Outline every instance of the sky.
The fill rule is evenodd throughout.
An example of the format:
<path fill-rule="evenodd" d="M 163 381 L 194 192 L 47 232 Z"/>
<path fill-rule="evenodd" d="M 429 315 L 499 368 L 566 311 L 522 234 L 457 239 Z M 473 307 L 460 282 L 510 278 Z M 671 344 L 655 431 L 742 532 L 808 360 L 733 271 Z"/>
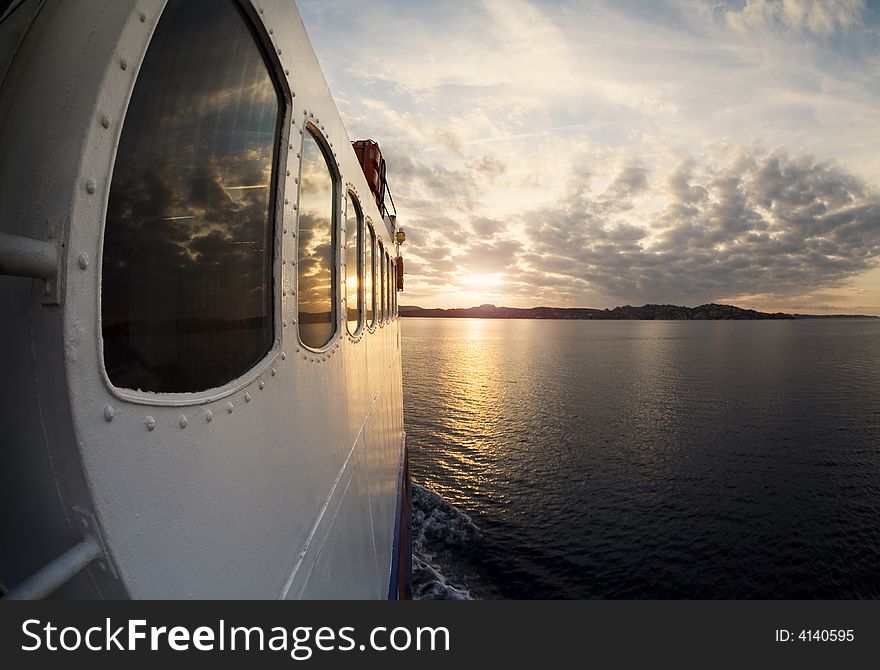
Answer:
<path fill-rule="evenodd" d="M 880 314 L 880 2 L 857 0 L 614 0 L 589 2 L 576 0 L 297 0 L 302 17 L 351 138 L 374 138 L 382 148 L 399 223 L 405 228 L 406 287 L 400 303 L 430 307 L 465 307 L 474 305 L 611 307 L 624 304 L 669 303 L 693 306 L 714 301 L 767 311 Z"/>

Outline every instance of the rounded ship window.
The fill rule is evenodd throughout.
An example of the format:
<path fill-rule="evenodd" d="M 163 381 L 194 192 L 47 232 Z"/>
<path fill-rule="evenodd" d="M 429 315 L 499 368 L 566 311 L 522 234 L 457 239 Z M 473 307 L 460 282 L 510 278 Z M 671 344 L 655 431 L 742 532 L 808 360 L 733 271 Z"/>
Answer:
<path fill-rule="evenodd" d="M 386 286 L 384 260 L 384 247 L 381 241 L 377 242 L 377 255 L 375 260 L 377 280 L 378 284 L 377 289 L 377 323 L 384 324 L 386 315 L 385 304 Z"/>
<path fill-rule="evenodd" d="M 392 290 L 391 281 L 390 257 L 386 251 L 385 258 L 385 283 L 386 287 L 385 294 L 385 303 L 386 321 L 390 321 L 392 319 L 391 306 L 391 294 Z"/>
<path fill-rule="evenodd" d="M 335 260 L 334 210 L 336 182 L 322 144 L 310 127 L 303 138 L 300 186 L 298 251 L 298 289 L 299 333 L 302 344 L 317 349 L 323 347 L 331 340 L 336 331 L 335 298 Z"/>
<path fill-rule="evenodd" d="M 361 326 L 363 299 L 363 293 L 362 289 L 364 272 L 363 261 L 363 219 L 356 198 L 349 192 L 346 197 L 345 234 L 346 261 L 345 284 L 348 331 L 355 335 Z"/>
<path fill-rule="evenodd" d="M 225 385 L 250 369 L 268 353 L 274 341 L 273 298 L 274 183 L 279 143 L 282 99 L 259 46 L 235 1 L 215 2 L 208 13 L 200 3 L 170 0 L 162 14 L 139 74 L 123 126 L 109 196 L 103 252 L 101 309 L 104 363 L 110 382 L 117 387 L 152 392 L 197 392 Z"/>
<path fill-rule="evenodd" d="M 376 284 L 375 250 L 376 244 L 375 233 L 372 226 L 368 226 L 368 239 L 366 240 L 365 257 L 365 310 L 366 322 L 373 328 L 376 324 Z"/>
<path fill-rule="evenodd" d="M 397 269 L 394 264 L 394 260 L 392 257 L 391 262 L 391 316 L 396 319 L 397 317 Z"/>

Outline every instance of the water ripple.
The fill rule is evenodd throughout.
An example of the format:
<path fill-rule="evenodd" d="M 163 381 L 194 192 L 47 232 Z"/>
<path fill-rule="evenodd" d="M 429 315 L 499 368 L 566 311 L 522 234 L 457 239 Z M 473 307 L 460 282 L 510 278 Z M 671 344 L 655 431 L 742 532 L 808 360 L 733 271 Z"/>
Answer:
<path fill-rule="evenodd" d="M 466 590 L 479 597 L 676 598 L 880 598 L 880 464 L 877 447 L 880 443 L 880 323 L 867 321 L 733 322 L 581 322 L 404 319 L 403 336 L 405 418 L 414 477 L 464 512 L 479 531 L 479 538 L 444 552 L 434 548 Z"/>

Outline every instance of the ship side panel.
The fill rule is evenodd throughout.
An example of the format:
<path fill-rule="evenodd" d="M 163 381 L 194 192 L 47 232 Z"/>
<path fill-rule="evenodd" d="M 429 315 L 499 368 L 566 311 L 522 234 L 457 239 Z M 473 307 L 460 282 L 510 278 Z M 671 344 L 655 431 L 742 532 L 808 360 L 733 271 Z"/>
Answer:
<path fill-rule="evenodd" d="M 86 182 L 71 184 L 81 157 L 79 140 L 87 131 L 80 124 L 93 122 L 92 101 L 70 95 L 80 82 L 99 79 L 109 64 L 105 44 L 96 35 L 118 33 L 131 17 L 131 3 L 94 3 L 89 11 L 71 11 L 72 6 L 50 1 L 44 3 L 12 63 L 4 83 L 0 115 L 0 145 L 4 146 L 0 182 L 4 232 L 54 243 L 60 255 L 57 293 L 49 300 L 43 294 L 39 281 L 1 277 L 0 304 L 8 320 L 0 338 L 4 375 L 2 421 L 4 426 L 2 526 L 4 541 L 2 580 L 8 589 L 66 551 L 88 534 L 101 537 L 87 481 L 81 465 L 78 438 L 73 428 L 66 362 L 83 342 L 76 328 L 65 338 L 65 282 L 68 271 L 68 233 L 73 221 L 67 187 L 86 190 Z M 95 563 L 74 577 L 55 594 L 62 597 L 124 596 L 125 589 L 103 562 Z"/>
<path fill-rule="evenodd" d="M 20 329 L 3 333 L 4 357 L 11 365 L 16 397 L 3 412 L 14 428 L 14 446 L 4 454 L 4 472 L 27 471 L 31 507 L 19 517 L 14 503 L 4 513 L 4 526 L 33 533 L 32 549 L 16 550 L 1 578 L 15 580 L 82 536 L 85 528 L 99 536 L 107 560 L 91 567 L 65 593 L 71 596 L 270 598 L 290 595 L 384 597 L 389 580 L 402 426 L 398 320 L 351 338 L 341 329 L 322 352 L 309 350 L 298 340 L 295 265 L 300 132 L 311 121 L 331 146 L 341 182 L 355 185 L 367 216 L 381 220 L 339 118 L 295 8 L 287 2 L 243 3 L 276 60 L 288 94 L 282 158 L 278 168 L 275 269 L 276 343 L 262 361 L 226 386 L 199 394 L 151 395 L 112 387 L 104 372 L 100 330 L 102 233 L 117 146 L 137 74 L 164 2 L 135 0 L 83 5 L 48 1 L 44 41 L 31 60 L 13 114 L 33 116 L 33 125 L 17 142 L 7 126 L 0 130 L 22 157 L 18 174 L 4 174 L 0 188 L 11 203 L 16 233 L 46 239 L 45 222 L 66 226 L 62 304 L 49 309 L 35 303 L 35 282 L 3 278 L 2 298 Z M 386 226 L 376 227 L 387 249 L 394 247 Z M 337 322 L 343 324 L 342 304 L 337 301 Z M 58 58 L 66 49 L 77 57 Z"/>

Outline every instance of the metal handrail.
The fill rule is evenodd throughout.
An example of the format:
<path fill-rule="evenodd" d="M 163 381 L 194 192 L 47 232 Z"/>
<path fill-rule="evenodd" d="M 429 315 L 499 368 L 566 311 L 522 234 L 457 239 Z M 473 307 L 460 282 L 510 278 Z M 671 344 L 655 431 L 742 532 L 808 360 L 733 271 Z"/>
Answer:
<path fill-rule="evenodd" d="M 47 279 L 55 278 L 58 268 L 59 256 L 57 246 L 53 243 L 5 233 L 0 233 L 0 275 L 7 275 Z"/>
<path fill-rule="evenodd" d="M 3 600 L 32 600 L 46 598 L 71 579 L 94 560 L 101 557 L 103 553 L 98 541 L 92 535 L 87 535 L 82 541 L 52 561 L 5 594 Z"/>

